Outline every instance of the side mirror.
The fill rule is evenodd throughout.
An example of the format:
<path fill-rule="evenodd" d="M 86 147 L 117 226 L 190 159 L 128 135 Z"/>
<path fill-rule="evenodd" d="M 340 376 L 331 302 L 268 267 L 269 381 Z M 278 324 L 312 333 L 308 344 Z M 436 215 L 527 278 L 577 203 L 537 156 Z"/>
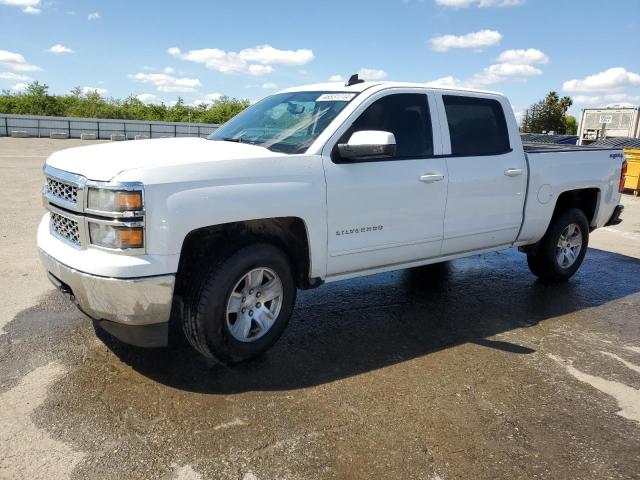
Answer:
<path fill-rule="evenodd" d="M 396 141 L 393 133 L 382 131 L 367 130 L 356 132 L 351 136 L 347 144 L 338 144 L 338 150 L 341 158 L 347 160 L 354 160 L 358 159 L 394 157 L 396 152 Z"/>

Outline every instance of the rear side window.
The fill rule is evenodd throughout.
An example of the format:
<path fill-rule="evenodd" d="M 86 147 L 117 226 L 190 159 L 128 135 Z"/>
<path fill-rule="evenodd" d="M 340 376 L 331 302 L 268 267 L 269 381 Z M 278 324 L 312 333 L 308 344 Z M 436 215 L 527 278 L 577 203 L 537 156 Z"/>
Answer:
<path fill-rule="evenodd" d="M 415 94 L 403 93 L 388 95 L 372 103 L 351 126 L 338 143 L 346 143 L 354 132 L 365 130 L 376 130 L 390 132 L 394 134 L 396 141 L 396 159 L 421 158 L 433 156 L 433 143 L 432 128 L 427 97 L 427 94 Z"/>
<path fill-rule="evenodd" d="M 501 104 L 496 100 L 480 98 L 448 95 L 444 95 L 443 99 L 450 133 L 452 155 L 465 156 L 496 154 L 504 153 L 510 150 L 509 137 L 505 117 Z"/>

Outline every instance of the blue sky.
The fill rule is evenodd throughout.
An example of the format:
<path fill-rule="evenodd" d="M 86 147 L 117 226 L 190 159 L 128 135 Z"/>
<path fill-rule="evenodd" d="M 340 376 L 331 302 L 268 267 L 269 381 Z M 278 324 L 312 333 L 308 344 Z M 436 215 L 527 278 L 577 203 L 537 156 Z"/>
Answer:
<path fill-rule="evenodd" d="M 98 90 L 108 96 L 124 97 L 132 93 L 147 102 L 172 102 L 180 95 L 187 103 L 214 99 L 220 94 L 256 100 L 282 87 L 324 81 L 360 71 L 368 78 L 468 86 L 500 91 L 509 96 L 516 111 L 522 110 L 552 89 L 575 99 L 574 114 L 584 107 L 612 104 L 640 104 L 640 0 L 368 0 L 297 2 L 283 0 L 218 2 L 130 0 L 126 1 L 0 0 L 0 87 L 18 90 L 34 78 L 49 85 L 53 93 L 65 93 L 75 86 Z"/>

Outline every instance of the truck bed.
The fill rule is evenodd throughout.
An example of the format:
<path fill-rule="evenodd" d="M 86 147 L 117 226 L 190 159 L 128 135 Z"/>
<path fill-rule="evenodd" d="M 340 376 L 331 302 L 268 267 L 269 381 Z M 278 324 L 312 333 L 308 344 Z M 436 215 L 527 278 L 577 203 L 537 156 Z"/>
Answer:
<path fill-rule="evenodd" d="M 560 144 L 530 143 L 523 143 L 523 146 L 525 153 L 538 153 L 563 152 L 586 151 L 621 150 L 615 147 L 591 146 L 584 146 Z"/>

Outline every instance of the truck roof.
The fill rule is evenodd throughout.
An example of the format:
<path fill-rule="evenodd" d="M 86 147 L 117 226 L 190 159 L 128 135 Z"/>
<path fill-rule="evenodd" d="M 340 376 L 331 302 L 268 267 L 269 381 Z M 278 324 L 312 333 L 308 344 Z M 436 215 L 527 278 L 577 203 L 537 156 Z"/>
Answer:
<path fill-rule="evenodd" d="M 437 86 L 427 83 L 398 82 L 390 81 L 377 81 L 379 82 L 366 81 L 348 86 L 345 86 L 345 82 L 333 82 L 319 83 L 287 88 L 280 92 L 298 92 L 321 91 L 351 92 L 358 93 L 373 87 L 392 88 L 409 88 L 413 87 L 426 88 L 437 90 L 457 91 L 468 92 L 483 93 L 495 95 L 503 95 L 501 93 L 493 91 L 467 88 L 450 86 Z"/>

